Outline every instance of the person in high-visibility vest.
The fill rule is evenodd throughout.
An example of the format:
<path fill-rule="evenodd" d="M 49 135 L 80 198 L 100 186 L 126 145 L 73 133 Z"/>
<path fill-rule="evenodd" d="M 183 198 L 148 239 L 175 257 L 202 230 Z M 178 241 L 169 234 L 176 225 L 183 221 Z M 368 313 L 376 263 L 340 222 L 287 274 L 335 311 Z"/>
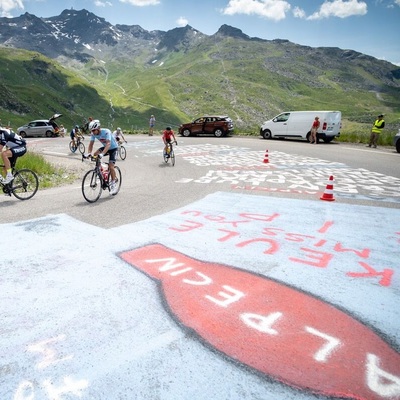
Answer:
<path fill-rule="evenodd" d="M 382 131 L 385 125 L 385 122 L 383 118 L 385 116 L 382 114 L 378 116 L 376 121 L 374 123 L 371 132 L 369 143 L 367 147 L 371 147 L 371 145 L 375 148 L 377 148 L 377 141 L 379 137 L 379 135 Z"/>

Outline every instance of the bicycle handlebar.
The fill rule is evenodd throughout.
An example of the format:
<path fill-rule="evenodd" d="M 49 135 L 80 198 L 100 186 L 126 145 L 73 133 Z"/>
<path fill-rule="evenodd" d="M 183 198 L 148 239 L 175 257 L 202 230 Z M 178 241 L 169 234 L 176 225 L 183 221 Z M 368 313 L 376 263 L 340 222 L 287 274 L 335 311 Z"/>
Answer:
<path fill-rule="evenodd" d="M 93 161 L 93 162 L 97 160 L 98 156 L 90 155 L 87 157 L 86 158 L 84 154 L 82 154 L 82 163 L 85 160 L 89 159 L 89 161 Z"/>

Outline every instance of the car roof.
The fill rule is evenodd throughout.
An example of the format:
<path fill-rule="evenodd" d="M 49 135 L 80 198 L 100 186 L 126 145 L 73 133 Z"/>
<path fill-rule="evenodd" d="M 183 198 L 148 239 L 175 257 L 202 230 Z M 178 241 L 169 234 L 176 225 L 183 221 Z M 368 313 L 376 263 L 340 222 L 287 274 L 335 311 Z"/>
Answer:
<path fill-rule="evenodd" d="M 214 118 L 230 118 L 226 115 L 204 115 L 199 117 L 196 119 L 201 118 L 205 118 L 209 117 Z"/>
<path fill-rule="evenodd" d="M 56 119 L 62 116 L 62 114 L 54 114 L 52 117 L 47 120 L 48 119 L 39 119 L 30 121 L 25 124 L 24 125 L 24 126 L 34 122 L 43 122 L 47 124 L 50 124 L 51 121 Z"/>

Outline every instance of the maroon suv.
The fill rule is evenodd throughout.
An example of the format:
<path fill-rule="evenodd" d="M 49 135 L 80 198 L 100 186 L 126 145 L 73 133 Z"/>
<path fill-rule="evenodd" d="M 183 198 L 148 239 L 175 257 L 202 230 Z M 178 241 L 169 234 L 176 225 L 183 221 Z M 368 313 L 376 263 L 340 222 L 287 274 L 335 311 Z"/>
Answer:
<path fill-rule="evenodd" d="M 219 116 L 209 115 L 198 118 L 192 122 L 180 125 L 179 130 L 179 134 L 185 137 L 191 136 L 195 136 L 201 134 L 212 134 L 216 137 L 220 137 L 225 136 L 233 132 L 234 129 L 232 120 L 227 116 Z"/>

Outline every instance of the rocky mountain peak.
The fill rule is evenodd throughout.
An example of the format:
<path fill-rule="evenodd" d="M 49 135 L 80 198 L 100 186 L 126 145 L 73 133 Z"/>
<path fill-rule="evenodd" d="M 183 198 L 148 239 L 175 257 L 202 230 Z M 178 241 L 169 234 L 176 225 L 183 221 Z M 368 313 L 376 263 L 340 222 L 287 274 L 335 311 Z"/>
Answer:
<path fill-rule="evenodd" d="M 229 36 L 230 37 L 244 39 L 249 41 L 250 37 L 242 32 L 243 31 L 239 29 L 225 24 L 218 29 L 217 35 Z"/>
<path fill-rule="evenodd" d="M 82 10 L 65 10 L 58 16 L 49 18 L 45 20 L 52 28 L 54 30 L 66 38 L 70 38 L 83 44 L 98 43 L 105 43 L 108 45 L 114 45 L 118 42 L 112 25 L 103 18 L 99 17 L 92 13 L 84 9 Z"/>
<path fill-rule="evenodd" d="M 158 46 L 159 49 L 165 48 L 168 50 L 178 50 L 182 47 L 188 47 L 199 39 L 205 36 L 200 32 L 193 28 L 189 24 L 184 27 L 175 28 L 169 31 L 164 33 L 160 42 Z"/>

